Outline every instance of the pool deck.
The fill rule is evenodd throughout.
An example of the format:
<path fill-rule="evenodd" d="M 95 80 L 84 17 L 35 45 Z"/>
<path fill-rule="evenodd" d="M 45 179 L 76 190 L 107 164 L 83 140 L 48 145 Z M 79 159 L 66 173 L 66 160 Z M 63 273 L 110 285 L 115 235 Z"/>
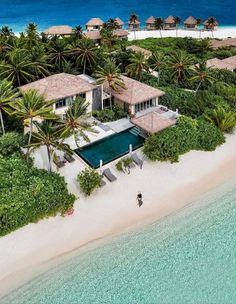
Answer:
<path fill-rule="evenodd" d="M 134 126 L 130 121 L 128 118 L 124 118 L 117 120 L 113 122 L 106 123 L 106 126 L 109 126 L 110 129 L 117 133 L 124 131 L 132 127 L 134 127 Z"/>

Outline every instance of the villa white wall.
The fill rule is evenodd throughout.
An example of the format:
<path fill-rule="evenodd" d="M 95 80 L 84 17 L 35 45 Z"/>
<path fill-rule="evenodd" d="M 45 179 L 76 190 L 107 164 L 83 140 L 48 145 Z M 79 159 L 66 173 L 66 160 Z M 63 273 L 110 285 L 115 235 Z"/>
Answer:
<path fill-rule="evenodd" d="M 86 98 L 85 96 L 87 103 L 88 101 L 89 105 L 87 111 L 89 113 L 93 112 L 92 111 L 93 97 L 93 91 L 90 91 L 86 93 Z"/>

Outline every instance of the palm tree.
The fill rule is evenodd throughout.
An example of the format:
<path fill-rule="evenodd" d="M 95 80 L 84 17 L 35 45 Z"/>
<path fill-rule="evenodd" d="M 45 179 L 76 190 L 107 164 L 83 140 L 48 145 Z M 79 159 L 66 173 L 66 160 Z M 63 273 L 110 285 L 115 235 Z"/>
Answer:
<path fill-rule="evenodd" d="M 0 36 L 10 37 L 14 36 L 14 31 L 13 33 L 12 29 L 7 26 L 3 26 L 0 30 Z"/>
<path fill-rule="evenodd" d="M 116 19 L 112 18 L 109 18 L 107 22 L 103 24 L 103 28 L 107 28 L 113 31 L 114 30 L 118 29 L 119 27 L 119 25 Z"/>
<path fill-rule="evenodd" d="M 215 20 L 217 19 L 213 17 L 209 17 L 206 22 L 208 27 L 211 29 L 212 33 L 212 37 L 214 37 L 213 32 L 215 28 L 218 24 L 217 20 Z"/>
<path fill-rule="evenodd" d="M 191 68 L 190 68 L 193 63 L 193 60 L 191 56 L 185 52 L 181 50 L 177 50 L 171 54 L 170 55 L 168 61 L 168 66 L 172 73 L 171 77 L 172 76 L 175 80 L 176 78 L 177 83 L 183 83 L 186 79 L 186 78 L 190 73 Z"/>
<path fill-rule="evenodd" d="M 141 80 L 143 70 L 144 71 L 149 71 L 149 69 L 145 55 L 141 52 L 136 52 L 132 54 L 130 59 L 130 63 L 127 67 L 126 70 L 128 75 L 131 75 L 129 76 L 139 79 L 137 80 Z"/>
<path fill-rule="evenodd" d="M 112 30 L 108 28 L 102 28 L 100 32 L 101 36 L 101 40 L 103 44 L 103 45 L 107 46 L 109 52 L 110 51 L 111 51 L 113 45 L 117 40 L 117 39 L 113 33 L 113 30 Z"/>
<path fill-rule="evenodd" d="M 203 84 L 209 84 L 211 85 L 216 80 L 212 75 L 212 69 L 207 67 L 206 62 L 200 62 L 198 65 L 197 64 L 193 70 L 193 75 L 190 79 L 190 83 L 191 81 L 193 83 L 198 82 L 197 89 L 196 87 L 195 95 Z"/>
<path fill-rule="evenodd" d="M 161 72 L 161 70 L 165 65 L 165 57 L 164 53 L 155 51 L 157 52 L 152 53 L 152 55 L 148 60 L 149 65 L 151 69 L 158 72 L 158 86 L 159 84 Z"/>
<path fill-rule="evenodd" d="M 236 125 L 236 113 L 232 111 L 228 111 L 228 113 L 224 108 L 220 107 L 217 107 L 217 108 L 207 115 L 205 115 L 205 117 L 208 121 L 212 123 L 223 132 L 231 132 Z"/>
<path fill-rule="evenodd" d="M 48 49 L 50 61 L 50 64 L 54 65 L 59 67 L 59 72 L 63 64 L 67 59 L 68 55 L 67 45 L 67 41 L 58 37 L 53 37 L 48 45 Z"/>
<path fill-rule="evenodd" d="M 35 62 L 34 63 L 33 69 L 37 79 L 39 79 L 42 77 L 44 78 L 50 75 L 50 69 L 52 69 L 52 65 L 48 63 L 49 61 L 49 57 L 46 52 L 45 47 L 45 46 L 41 44 L 37 44 L 39 45 L 33 47 L 31 50 L 31 55 L 30 53 L 31 61 L 31 62 Z"/>
<path fill-rule="evenodd" d="M 159 17 L 157 18 L 156 18 L 154 23 L 155 29 L 159 30 L 160 34 L 161 39 L 162 37 L 162 31 L 164 28 L 165 23 L 163 19 Z"/>
<path fill-rule="evenodd" d="M 7 111 L 7 110 L 9 107 L 9 105 L 19 94 L 15 88 L 14 90 L 12 83 L 6 80 L 2 80 L 1 82 L 0 80 L 0 113 L 1 129 L 3 134 L 5 134 L 4 122 L 3 120 L 2 111 Z"/>
<path fill-rule="evenodd" d="M 181 18 L 179 16 L 175 16 L 173 17 L 176 29 L 176 37 L 178 37 L 178 27 L 181 21 Z"/>
<path fill-rule="evenodd" d="M 58 131 L 58 125 L 56 125 L 52 121 L 46 120 L 41 123 L 35 122 L 34 123 L 37 129 L 37 132 L 33 132 L 32 135 L 32 140 L 30 144 L 25 147 L 27 148 L 31 148 L 31 151 L 35 150 L 41 147 L 41 146 L 45 146 L 47 150 L 47 153 L 49 165 L 49 166 L 48 170 L 50 174 L 52 171 L 52 158 L 57 156 L 56 155 L 55 151 L 57 150 L 62 151 L 68 155 L 72 155 L 74 153 L 73 152 L 67 144 L 63 143 L 63 139 Z"/>
<path fill-rule="evenodd" d="M 69 52 L 73 55 L 76 56 L 76 63 L 83 66 L 83 74 L 87 73 L 86 72 L 87 65 L 92 66 L 96 61 L 96 53 L 97 49 L 94 44 L 93 41 L 87 38 L 82 38 L 82 39 L 78 41 L 74 46 L 73 44 Z"/>
<path fill-rule="evenodd" d="M 73 34 L 76 39 L 81 39 L 83 36 L 83 31 L 81 26 L 79 25 L 78 25 L 74 27 L 73 30 Z"/>
<path fill-rule="evenodd" d="M 110 59 L 108 59 L 105 63 L 104 67 L 98 67 L 98 69 L 96 73 L 95 72 L 95 76 L 97 79 L 97 84 L 108 86 L 110 93 L 110 107 L 112 110 L 112 90 L 116 91 L 117 92 L 121 88 L 125 89 L 125 85 L 120 73 L 119 67 L 117 67 L 114 61 Z"/>
<path fill-rule="evenodd" d="M 27 26 L 25 34 L 26 47 L 29 49 L 30 49 L 38 43 L 39 39 L 39 33 L 37 31 L 37 25 L 33 23 L 29 23 Z"/>
<path fill-rule="evenodd" d="M 134 39 L 136 39 L 136 27 L 135 26 L 138 20 L 138 18 L 137 14 L 134 13 L 130 15 L 129 22 L 132 24 L 134 24 L 134 28 L 133 26 L 134 32 Z"/>
<path fill-rule="evenodd" d="M 14 85 L 19 86 L 20 86 L 24 83 L 26 83 L 34 80 L 35 78 L 33 72 L 35 64 L 31 60 L 29 53 L 25 50 L 21 49 L 15 49 L 17 50 L 10 51 L 5 58 L 4 61 L 0 62 L 0 78 L 5 78 L 8 80 L 12 81 Z"/>
<path fill-rule="evenodd" d="M 86 131 L 97 133 L 97 131 L 91 127 L 91 125 L 86 122 L 84 118 L 87 112 L 87 107 L 88 109 L 89 104 L 86 100 L 80 97 L 76 97 L 76 98 L 73 102 L 73 103 L 68 109 L 65 114 L 65 117 L 59 126 L 58 131 L 64 139 L 72 135 L 74 136 L 75 144 L 76 142 L 77 147 L 79 147 L 79 145 L 78 136 L 83 138 L 85 141 L 90 142 L 89 138 L 88 137 L 85 132 Z"/>
<path fill-rule="evenodd" d="M 20 98 L 10 103 L 10 105 L 12 109 L 9 113 L 9 114 L 14 115 L 24 121 L 29 120 L 29 124 L 30 128 L 28 140 L 28 146 L 31 142 L 31 140 L 33 128 L 33 119 L 37 117 L 38 118 L 45 120 L 58 120 L 58 116 L 52 113 L 53 105 L 55 102 L 54 100 L 48 101 L 47 101 L 43 95 L 40 95 L 38 91 L 34 89 L 32 89 L 24 92 L 22 92 L 22 98 Z"/>
<path fill-rule="evenodd" d="M 202 23 L 202 19 L 201 18 L 197 18 L 196 21 L 197 27 L 199 27 Z M 201 29 L 199 29 L 199 38 L 201 38 Z"/>

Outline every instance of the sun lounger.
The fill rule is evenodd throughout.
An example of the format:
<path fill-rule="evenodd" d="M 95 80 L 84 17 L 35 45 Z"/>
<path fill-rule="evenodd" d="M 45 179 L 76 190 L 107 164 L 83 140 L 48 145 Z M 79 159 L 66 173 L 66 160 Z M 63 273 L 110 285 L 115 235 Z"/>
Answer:
<path fill-rule="evenodd" d="M 132 153 L 131 157 L 132 157 L 133 160 L 136 165 L 140 166 L 141 170 L 142 169 L 143 161 L 140 159 L 136 153 Z"/>
<path fill-rule="evenodd" d="M 76 160 L 73 158 L 73 157 L 66 154 L 64 154 L 64 158 L 70 163 L 74 161 Z"/>
<path fill-rule="evenodd" d="M 117 180 L 116 176 L 114 176 L 109 168 L 107 170 L 106 168 L 103 172 L 103 175 L 111 182 L 115 182 L 113 181 Z"/>

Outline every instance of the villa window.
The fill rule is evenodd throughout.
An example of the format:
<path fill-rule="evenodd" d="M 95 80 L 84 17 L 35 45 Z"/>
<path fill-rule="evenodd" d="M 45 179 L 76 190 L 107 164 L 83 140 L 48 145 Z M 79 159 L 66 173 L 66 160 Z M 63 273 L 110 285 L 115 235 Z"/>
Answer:
<path fill-rule="evenodd" d="M 156 99 L 151 99 L 146 101 L 135 105 L 135 113 L 142 111 L 143 111 L 152 107 L 155 107 L 156 105 Z"/>
<path fill-rule="evenodd" d="M 86 98 L 86 93 L 82 93 L 78 95 L 80 97 L 84 99 Z"/>
<path fill-rule="evenodd" d="M 66 100 L 64 99 L 60 100 L 58 100 L 55 104 L 55 108 L 58 109 L 66 106 Z"/>

